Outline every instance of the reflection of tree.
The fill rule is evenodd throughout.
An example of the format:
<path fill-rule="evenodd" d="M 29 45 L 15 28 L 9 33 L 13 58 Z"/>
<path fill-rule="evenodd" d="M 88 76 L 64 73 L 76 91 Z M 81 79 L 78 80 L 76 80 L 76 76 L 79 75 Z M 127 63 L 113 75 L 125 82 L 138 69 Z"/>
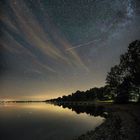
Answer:
<path fill-rule="evenodd" d="M 94 116 L 100 116 L 107 117 L 105 116 L 106 114 L 105 115 L 106 109 L 102 106 L 88 105 L 71 104 L 64 103 L 60 104 L 62 103 L 55 103 L 55 105 L 62 106 L 63 108 L 67 108 L 70 109 L 78 114 L 83 113 L 84 113 Z"/>

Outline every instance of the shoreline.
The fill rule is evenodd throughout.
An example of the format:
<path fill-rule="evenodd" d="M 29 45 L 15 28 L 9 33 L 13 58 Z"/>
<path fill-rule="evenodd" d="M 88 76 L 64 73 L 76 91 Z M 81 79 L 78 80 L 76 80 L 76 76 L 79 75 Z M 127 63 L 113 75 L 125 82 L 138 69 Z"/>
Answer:
<path fill-rule="evenodd" d="M 116 104 L 100 103 L 97 105 L 101 105 L 104 106 L 108 111 L 109 109 L 109 115 L 106 119 L 104 123 L 103 123 L 94 130 L 92 130 L 74 139 L 75 140 L 140 140 L 140 114 L 139 112 L 140 108 L 139 104 Z"/>

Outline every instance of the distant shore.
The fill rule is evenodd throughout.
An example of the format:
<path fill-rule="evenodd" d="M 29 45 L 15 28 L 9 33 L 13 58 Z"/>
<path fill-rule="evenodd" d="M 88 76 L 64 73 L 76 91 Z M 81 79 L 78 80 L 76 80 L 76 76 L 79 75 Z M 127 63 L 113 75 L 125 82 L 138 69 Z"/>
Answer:
<path fill-rule="evenodd" d="M 45 101 L 34 101 L 26 100 L 24 101 L 20 100 L 22 101 L 18 100 L 20 101 L 16 100 L 14 101 L 0 101 L 1 104 L 6 103 L 34 103 L 47 102 Z"/>
<path fill-rule="evenodd" d="M 74 139 L 75 140 L 140 140 L 140 112 L 139 114 L 140 109 L 140 105 L 138 104 L 121 104 L 103 103 L 99 103 L 96 105 L 102 105 L 109 110 L 110 110 L 109 116 L 107 117 L 106 121 L 94 130 L 92 130 Z"/>

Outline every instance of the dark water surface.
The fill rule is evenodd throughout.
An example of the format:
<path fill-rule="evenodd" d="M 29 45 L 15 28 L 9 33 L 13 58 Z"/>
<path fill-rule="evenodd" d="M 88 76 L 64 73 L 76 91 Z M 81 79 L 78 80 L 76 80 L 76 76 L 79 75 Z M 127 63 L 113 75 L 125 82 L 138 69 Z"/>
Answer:
<path fill-rule="evenodd" d="M 104 118 L 97 115 L 96 117 L 85 111 L 80 107 L 81 110 L 78 109 L 78 107 L 75 107 L 74 111 L 71 110 L 73 109 L 64 108 L 62 107 L 44 103 L 9 103 L 7 104 L 0 104 L 0 140 L 71 140 L 75 137 L 85 133 L 88 131 L 93 129 L 101 124 L 104 120 Z M 79 111 L 80 112 L 76 111 L 75 110 L 79 110 Z M 92 109 L 88 110 L 89 111 Z"/>

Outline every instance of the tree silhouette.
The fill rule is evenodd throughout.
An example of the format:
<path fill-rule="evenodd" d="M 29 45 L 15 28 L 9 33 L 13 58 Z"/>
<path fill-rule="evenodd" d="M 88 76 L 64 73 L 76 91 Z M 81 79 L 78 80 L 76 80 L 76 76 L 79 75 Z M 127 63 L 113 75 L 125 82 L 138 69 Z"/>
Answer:
<path fill-rule="evenodd" d="M 117 94 L 117 90 L 120 85 L 121 85 L 122 81 L 122 75 L 121 77 L 122 73 L 121 69 L 119 65 L 115 65 L 115 66 L 111 68 L 110 72 L 107 74 L 106 81 L 107 85 L 109 85 L 111 92 L 112 92 L 116 95 Z"/>
<path fill-rule="evenodd" d="M 140 60 L 140 41 L 136 40 L 129 45 L 128 50 L 126 53 L 120 56 L 120 64 L 113 67 L 111 69 L 107 76 L 106 81 L 106 82 L 109 86 L 112 92 L 114 92 L 116 96 L 116 102 L 124 102 L 124 103 L 129 101 L 130 98 L 131 100 L 132 95 L 136 97 L 136 96 L 140 96 Z"/>

